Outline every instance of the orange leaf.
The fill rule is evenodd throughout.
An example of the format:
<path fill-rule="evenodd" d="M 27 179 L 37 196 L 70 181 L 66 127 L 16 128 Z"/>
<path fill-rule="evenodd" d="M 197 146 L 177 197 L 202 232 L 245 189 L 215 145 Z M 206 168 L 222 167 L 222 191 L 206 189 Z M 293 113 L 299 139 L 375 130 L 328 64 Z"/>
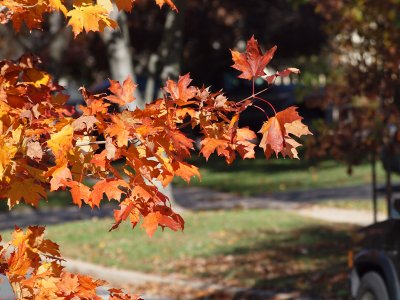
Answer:
<path fill-rule="evenodd" d="M 210 155 L 216 150 L 217 150 L 218 155 L 222 155 L 226 150 L 226 149 L 229 145 L 228 141 L 226 140 L 211 138 L 206 138 L 201 141 L 202 148 L 200 152 L 208 161 Z"/>
<path fill-rule="evenodd" d="M 242 53 L 235 51 L 231 51 L 232 57 L 234 64 L 232 67 L 242 72 L 243 73 L 237 77 L 241 78 L 251 80 L 265 75 L 264 69 L 269 62 L 272 58 L 277 48 L 276 46 L 275 46 L 269 50 L 263 55 L 259 47 L 257 40 L 256 41 L 253 35 L 247 43 L 246 52 Z"/>
<path fill-rule="evenodd" d="M 52 179 L 50 180 L 51 190 L 51 191 L 55 191 L 59 189 L 60 187 L 64 187 L 67 180 L 72 180 L 72 175 L 70 170 L 67 165 L 67 163 L 66 163 L 60 167 L 54 167 L 56 168 L 52 173 Z"/>
<path fill-rule="evenodd" d="M 72 182 L 67 182 L 66 185 L 71 188 L 70 191 L 72 197 L 73 203 L 81 207 L 82 203 L 82 200 L 86 203 L 90 205 L 90 201 L 89 201 L 91 194 L 91 192 L 89 188 L 81 183 L 76 181 L 70 181 Z"/>
<path fill-rule="evenodd" d="M 182 228 L 181 224 L 180 224 L 168 216 L 166 216 L 162 214 L 158 211 L 154 212 L 152 212 L 145 216 L 141 227 L 145 229 L 148 236 L 151 237 L 153 236 L 159 225 L 162 226 L 167 227 L 173 230 L 174 231 L 181 230 Z"/>
<path fill-rule="evenodd" d="M 103 198 L 103 194 L 107 194 L 106 195 L 109 200 L 114 199 L 118 201 L 120 201 L 121 197 L 124 192 L 119 187 L 123 187 L 128 188 L 128 184 L 123 180 L 113 179 L 106 179 L 98 182 L 93 186 L 93 189 L 91 193 L 91 201 L 94 205 L 99 207 L 100 206 L 100 202 Z"/>
<path fill-rule="evenodd" d="M 172 80 L 168 80 L 165 88 L 164 86 L 164 90 L 170 94 L 172 99 L 179 105 L 183 105 L 187 104 L 187 100 L 191 99 L 192 98 L 196 95 L 196 88 L 192 86 L 189 87 L 189 83 L 190 84 L 192 80 L 189 73 L 188 73 L 183 76 L 179 76 L 178 84 Z"/>
<path fill-rule="evenodd" d="M 296 107 L 290 107 L 278 113 L 273 117 L 266 121 L 259 132 L 263 134 L 263 137 L 260 143 L 260 147 L 262 147 L 267 158 L 268 159 L 274 151 L 277 157 L 280 152 L 284 157 L 288 156 L 291 158 L 298 158 L 296 149 L 300 144 L 291 138 L 290 134 L 300 137 L 303 135 L 313 134 L 309 131 L 308 127 L 301 122 L 302 118 L 298 113 Z"/>
<path fill-rule="evenodd" d="M 179 176 L 188 183 L 190 182 L 191 177 L 195 176 L 199 178 L 201 178 L 198 168 L 192 165 L 182 162 L 177 161 L 172 164 L 176 175 Z"/>
<path fill-rule="evenodd" d="M 121 105 L 126 105 L 130 103 L 135 100 L 133 94 L 137 86 L 138 85 L 134 84 L 130 76 L 128 76 L 128 78 L 124 81 L 122 87 L 121 85 L 118 81 L 110 80 L 110 85 L 109 89 L 114 95 L 107 96 L 106 99 L 114 103 Z"/>
<path fill-rule="evenodd" d="M 172 0 L 155 0 L 156 2 L 160 7 L 161 8 L 164 4 L 168 4 L 173 10 L 178 11 L 178 10 Z"/>

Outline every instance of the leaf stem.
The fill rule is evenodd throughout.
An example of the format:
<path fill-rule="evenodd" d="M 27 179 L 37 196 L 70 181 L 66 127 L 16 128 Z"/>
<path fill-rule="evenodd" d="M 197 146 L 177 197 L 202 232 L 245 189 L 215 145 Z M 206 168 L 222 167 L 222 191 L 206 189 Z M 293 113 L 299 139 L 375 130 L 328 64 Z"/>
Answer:
<path fill-rule="evenodd" d="M 275 115 L 277 114 L 277 113 L 273 105 L 268 101 L 260 97 L 255 96 L 254 98 L 258 100 L 260 100 L 269 105 L 272 109 Z"/>
<path fill-rule="evenodd" d="M 254 104 L 251 105 L 251 106 L 256 108 L 260 110 L 264 113 L 267 118 L 268 121 L 269 119 L 269 117 L 265 111 L 265 110 L 258 106 Z"/>

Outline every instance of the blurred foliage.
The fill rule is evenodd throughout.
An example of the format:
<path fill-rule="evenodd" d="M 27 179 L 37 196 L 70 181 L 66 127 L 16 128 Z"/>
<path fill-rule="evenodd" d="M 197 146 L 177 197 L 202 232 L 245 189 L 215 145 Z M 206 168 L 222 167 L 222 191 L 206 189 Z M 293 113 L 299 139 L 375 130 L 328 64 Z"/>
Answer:
<path fill-rule="evenodd" d="M 396 0 L 383 0 L 379 1 L 371 0 L 331 0 L 327 1 L 310 1 L 316 4 L 316 11 L 325 18 L 325 28 L 330 40 L 329 56 L 331 62 L 327 88 L 324 99 L 319 106 L 331 111 L 331 124 L 321 124 L 315 141 L 308 146 L 313 149 L 315 154 L 323 154 L 330 153 L 336 158 L 346 161 L 349 165 L 358 164 L 374 153 L 388 161 L 385 165 L 390 165 L 393 171 L 399 171 L 397 159 L 397 143 L 400 139 L 400 117 L 399 113 L 400 101 L 400 76 L 399 72 L 400 56 L 398 45 L 400 44 L 400 2 Z"/>

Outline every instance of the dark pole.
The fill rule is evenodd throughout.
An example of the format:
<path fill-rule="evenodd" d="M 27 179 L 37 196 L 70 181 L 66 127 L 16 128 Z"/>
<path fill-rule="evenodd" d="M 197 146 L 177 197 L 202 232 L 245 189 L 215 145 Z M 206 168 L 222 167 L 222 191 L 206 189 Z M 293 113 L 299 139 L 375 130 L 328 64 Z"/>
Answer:
<path fill-rule="evenodd" d="M 388 218 L 390 218 L 391 214 L 391 203 L 392 193 L 391 176 L 391 171 L 390 169 L 386 171 L 386 186 L 387 208 Z"/>
<path fill-rule="evenodd" d="M 375 224 L 377 221 L 377 187 L 376 165 L 376 155 L 375 151 L 372 151 L 371 163 L 372 167 L 372 190 L 373 210 L 373 218 Z"/>

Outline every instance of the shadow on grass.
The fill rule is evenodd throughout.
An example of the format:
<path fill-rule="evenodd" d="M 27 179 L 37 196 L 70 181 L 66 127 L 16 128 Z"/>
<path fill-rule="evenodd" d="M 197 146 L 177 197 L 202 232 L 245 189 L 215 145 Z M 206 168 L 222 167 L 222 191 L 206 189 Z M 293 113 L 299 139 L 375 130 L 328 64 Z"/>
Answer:
<path fill-rule="evenodd" d="M 206 273 L 199 271 L 197 276 L 208 278 L 212 278 L 215 282 L 228 285 L 248 286 L 249 289 L 225 298 L 220 298 L 221 292 L 208 294 L 206 299 L 276 299 L 263 296 L 259 297 L 260 291 L 272 291 L 276 293 L 295 293 L 296 297 L 289 299 L 296 299 L 302 296 L 310 297 L 316 299 L 349 299 L 347 278 L 346 255 L 349 248 L 351 233 L 343 227 L 311 226 L 287 233 L 272 233 L 273 237 L 252 246 L 235 248 L 228 252 L 222 253 L 216 253 L 217 259 L 209 259 L 209 268 Z"/>

